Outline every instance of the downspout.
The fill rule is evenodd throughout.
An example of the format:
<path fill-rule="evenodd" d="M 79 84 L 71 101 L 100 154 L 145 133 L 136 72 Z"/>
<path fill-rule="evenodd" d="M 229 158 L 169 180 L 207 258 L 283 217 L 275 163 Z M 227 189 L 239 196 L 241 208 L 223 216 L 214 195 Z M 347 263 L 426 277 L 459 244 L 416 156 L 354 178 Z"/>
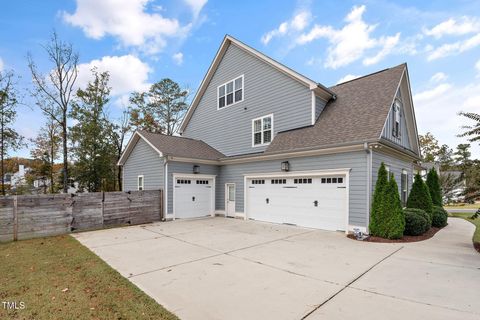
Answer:
<path fill-rule="evenodd" d="M 162 221 L 166 221 L 167 216 L 168 212 L 168 161 L 167 157 L 164 157 L 164 195 L 163 216 Z"/>
<path fill-rule="evenodd" d="M 370 211 L 371 192 L 372 184 L 372 158 L 373 150 L 369 149 L 368 143 L 366 141 L 364 144 L 364 149 L 367 155 L 367 185 L 366 196 L 367 194 L 366 203 L 366 232 L 368 235 L 369 231 Z"/>

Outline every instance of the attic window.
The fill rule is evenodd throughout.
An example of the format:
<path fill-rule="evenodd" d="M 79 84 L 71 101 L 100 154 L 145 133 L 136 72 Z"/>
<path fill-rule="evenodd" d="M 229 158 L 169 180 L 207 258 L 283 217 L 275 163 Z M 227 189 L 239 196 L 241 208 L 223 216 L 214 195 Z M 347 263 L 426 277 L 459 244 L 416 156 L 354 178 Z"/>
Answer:
<path fill-rule="evenodd" d="M 224 84 L 223 84 L 218 87 L 218 109 L 235 104 L 235 103 L 243 101 L 243 87 L 244 77 L 243 75 Z"/>
<path fill-rule="evenodd" d="M 393 136 L 398 138 L 400 137 L 400 133 L 401 105 L 400 101 L 396 100 L 393 107 L 394 114 L 393 133 L 392 131 Z"/>

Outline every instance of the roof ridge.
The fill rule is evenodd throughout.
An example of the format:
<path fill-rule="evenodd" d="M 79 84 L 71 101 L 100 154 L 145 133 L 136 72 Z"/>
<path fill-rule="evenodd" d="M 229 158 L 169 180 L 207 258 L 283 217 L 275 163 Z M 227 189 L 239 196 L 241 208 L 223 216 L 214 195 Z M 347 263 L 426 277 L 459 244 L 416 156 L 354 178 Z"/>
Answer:
<path fill-rule="evenodd" d="M 339 83 L 333 86 L 329 87 L 329 89 L 336 87 L 359 80 L 381 73 L 391 70 L 392 70 L 401 66 L 405 66 L 408 64 L 404 63 L 403 63 L 396 66 L 391 67 L 380 70 L 375 72 L 358 77 L 341 83 Z"/>
<path fill-rule="evenodd" d="M 157 135 L 169 137 L 179 138 L 191 140 L 196 141 L 202 142 L 206 143 L 202 140 L 187 137 L 179 136 L 169 135 L 161 133 L 156 133 L 145 130 L 139 130 L 137 131 L 147 133 L 153 135 Z"/>

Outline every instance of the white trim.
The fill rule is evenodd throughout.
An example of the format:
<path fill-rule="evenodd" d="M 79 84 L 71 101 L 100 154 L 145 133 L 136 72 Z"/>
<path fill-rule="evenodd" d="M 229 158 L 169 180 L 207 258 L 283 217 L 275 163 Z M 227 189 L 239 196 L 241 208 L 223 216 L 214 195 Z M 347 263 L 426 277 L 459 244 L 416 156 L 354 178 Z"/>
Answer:
<path fill-rule="evenodd" d="M 145 189 L 144 184 L 145 186 L 144 175 L 138 175 L 137 178 L 137 190 L 140 191 L 144 191 Z M 140 177 L 142 182 L 141 187 L 143 189 L 140 189 L 140 185 L 139 183 Z"/>
<path fill-rule="evenodd" d="M 211 179 L 213 180 L 212 184 L 211 193 L 211 210 L 210 214 L 213 218 L 215 215 L 215 195 L 216 175 L 200 174 L 196 174 L 176 173 L 172 173 L 172 205 L 173 211 L 172 216 L 174 221 L 176 219 L 175 206 L 175 182 L 177 178 L 201 179 Z"/>
<path fill-rule="evenodd" d="M 348 233 L 349 229 L 349 209 L 350 190 L 349 177 L 351 168 L 339 168 L 337 169 L 314 170 L 306 171 L 278 172 L 260 173 L 250 173 L 244 174 L 244 209 L 245 215 L 244 219 L 247 220 L 249 217 L 247 207 L 248 209 L 247 185 L 248 187 L 247 181 L 248 179 L 257 178 L 284 177 L 307 176 L 313 176 L 340 175 L 345 175 L 345 182 L 347 195 L 346 198 L 346 208 L 345 233 Z"/>
<path fill-rule="evenodd" d="M 366 225 L 365 232 L 368 232 L 370 219 L 371 196 L 371 192 L 373 185 L 373 149 L 368 149 L 367 158 L 367 189 L 366 210 Z"/>
<path fill-rule="evenodd" d="M 216 94 L 217 98 L 217 110 L 222 110 L 226 108 L 230 107 L 236 104 L 244 101 L 245 91 L 245 85 L 244 74 L 241 75 L 218 86 L 217 85 L 217 90 Z M 235 87 L 235 81 L 240 78 L 242 78 L 242 99 L 238 101 L 235 101 L 235 91 L 237 91 Z M 233 82 L 233 103 L 228 105 L 227 104 L 226 96 L 227 98 L 226 85 L 231 82 Z M 219 103 L 219 88 L 223 86 L 225 86 L 225 103 L 224 107 L 220 108 Z"/>
<path fill-rule="evenodd" d="M 411 145 L 415 136 L 415 144 L 417 151 L 416 149 L 419 159 L 421 155 L 419 140 L 418 135 L 417 125 L 414 106 L 411 91 L 409 76 L 408 72 L 408 68 L 409 67 L 405 66 L 405 71 L 406 77 L 405 77 L 408 90 L 408 92 L 410 107 L 412 115 L 414 133 L 414 137 L 413 138 L 409 132 L 410 143 Z M 407 120 L 406 118 L 406 122 L 407 124 Z M 407 128 L 408 130 L 408 125 Z"/>
<path fill-rule="evenodd" d="M 124 160 L 124 157 L 128 157 L 133 150 L 133 149 L 140 138 L 141 138 L 151 147 L 158 153 L 160 157 L 163 157 L 163 153 L 158 149 L 147 139 L 138 131 L 135 131 L 128 142 L 126 147 L 117 163 L 117 165 L 123 165 L 126 161 L 127 159 Z"/>
<path fill-rule="evenodd" d="M 312 120 L 311 124 L 314 125 L 316 120 L 316 97 L 314 92 L 312 89 L 311 93 L 312 103 Z"/>
<path fill-rule="evenodd" d="M 269 145 L 273 140 L 274 136 L 274 117 L 273 113 L 252 119 L 252 126 L 251 130 L 252 138 L 252 147 L 260 147 Z M 265 143 L 264 140 L 264 131 L 265 131 L 263 127 L 263 119 L 267 118 L 270 117 L 271 121 L 271 125 L 270 132 L 271 130 L 270 142 Z M 255 144 L 255 138 L 254 140 L 255 135 L 254 128 L 254 122 L 258 120 L 261 120 L 261 132 L 260 130 L 262 143 L 260 144 Z"/>
<path fill-rule="evenodd" d="M 221 44 L 203 79 L 181 124 L 179 130 L 181 134 L 184 131 L 195 109 L 199 103 L 211 80 L 215 72 L 230 44 L 233 44 L 262 61 L 267 63 L 279 71 L 298 81 L 312 90 L 316 90 L 319 95 L 325 95 L 325 100 L 329 100 L 334 95 L 329 89 L 318 83 L 285 66 L 262 53 L 248 46 L 229 35 L 226 35 Z"/>
<path fill-rule="evenodd" d="M 164 165 L 164 217 L 166 220 L 168 213 L 168 162 L 169 161 L 165 160 Z"/>

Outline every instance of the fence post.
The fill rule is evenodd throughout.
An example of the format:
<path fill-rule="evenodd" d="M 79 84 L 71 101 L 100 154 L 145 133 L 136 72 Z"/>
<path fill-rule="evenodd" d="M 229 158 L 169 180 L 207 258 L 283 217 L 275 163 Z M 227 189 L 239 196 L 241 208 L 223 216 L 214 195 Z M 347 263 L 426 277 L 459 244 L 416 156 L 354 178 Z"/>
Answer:
<path fill-rule="evenodd" d="M 102 191 L 102 194 L 101 209 L 102 223 L 102 227 L 104 227 L 104 220 L 105 222 L 104 216 L 105 200 L 105 193 L 106 192 Z"/>
<path fill-rule="evenodd" d="M 18 239 L 18 202 L 17 195 L 14 195 L 13 198 L 13 241 L 17 241 Z"/>
<path fill-rule="evenodd" d="M 162 221 L 164 217 L 163 218 L 164 209 L 163 209 L 164 204 L 163 197 L 164 199 L 163 193 L 163 189 L 160 189 L 160 197 L 159 195 L 160 207 L 159 205 L 160 209 L 159 215 L 160 217 L 160 221 Z"/>

